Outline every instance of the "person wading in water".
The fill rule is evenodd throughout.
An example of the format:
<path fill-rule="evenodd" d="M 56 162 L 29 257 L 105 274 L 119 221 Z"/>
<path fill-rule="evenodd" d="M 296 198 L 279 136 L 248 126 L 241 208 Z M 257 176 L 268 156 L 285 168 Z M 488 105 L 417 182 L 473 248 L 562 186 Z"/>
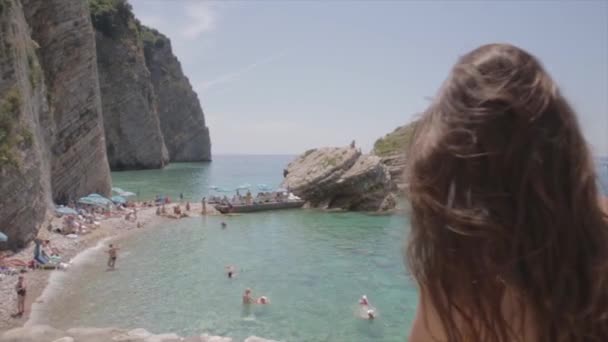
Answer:
<path fill-rule="evenodd" d="M 107 252 L 109 256 L 107 265 L 111 270 L 115 269 L 115 265 L 117 257 L 117 251 L 120 249 L 111 244 L 110 244 Z"/>

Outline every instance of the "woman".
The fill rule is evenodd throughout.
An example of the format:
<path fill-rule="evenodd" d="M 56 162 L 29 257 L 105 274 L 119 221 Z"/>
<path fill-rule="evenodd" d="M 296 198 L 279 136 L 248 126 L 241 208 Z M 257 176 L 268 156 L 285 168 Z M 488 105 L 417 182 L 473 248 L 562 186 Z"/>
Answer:
<path fill-rule="evenodd" d="M 608 341 L 608 220 L 601 210 L 591 158 L 573 110 L 538 61 L 525 51 L 510 45 L 494 44 L 481 47 L 460 58 L 434 101 L 422 117 L 410 148 L 407 173 L 412 226 L 407 254 L 409 267 L 420 288 L 420 301 L 409 341 Z"/>

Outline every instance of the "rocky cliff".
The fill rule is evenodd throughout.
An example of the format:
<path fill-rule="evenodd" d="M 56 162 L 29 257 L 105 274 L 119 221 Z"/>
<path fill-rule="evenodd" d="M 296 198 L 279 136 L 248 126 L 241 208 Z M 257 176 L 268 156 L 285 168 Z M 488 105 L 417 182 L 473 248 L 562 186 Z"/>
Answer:
<path fill-rule="evenodd" d="M 48 122 L 49 116 L 44 78 L 36 52 L 37 45 L 30 37 L 29 31 L 20 2 L 16 0 L 0 0 L 0 193 L 2 197 L 0 201 L 0 228 L 9 238 L 8 243 L 0 243 L 0 248 L 20 248 L 36 234 L 50 201 L 50 164 L 45 149 L 46 132 L 42 129 L 41 122 Z"/>
<path fill-rule="evenodd" d="M 51 162 L 51 179 L 53 200 L 58 203 L 63 203 L 91 192 L 109 193 L 111 181 L 106 155 L 95 46 L 94 32 L 92 27 L 87 3 L 80 0 L 21 0 L 31 32 L 31 37 L 39 46 L 37 53 L 41 62 L 35 66 L 42 69 L 48 91 L 47 96 L 51 110 L 49 118 L 43 126 L 47 131 L 46 144 L 49 150 Z"/>
<path fill-rule="evenodd" d="M 183 162 L 188 161 L 207 161 L 211 159 L 211 149 L 209 130 L 205 123 L 204 115 L 197 95 L 193 90 L 188 79 L 183 73 L 180 62 L 173 53 L 170 40 L 156 30 L 142 26 L 141 29 L 144 46 L 146 64 L 150 72 L 153 86 L 158 102 L 158 113 L 162 132 L 171 161 Z"/>
<path fill-rule="evenodd" d="M 167 164 L 169 157 L 161 130 L 157 109 L 157 100 L 153 87 L 150 73 L 146 65 L 140 24 L 135 18 L 128 3 L 120 0 L 99 0 L 90 2 L 92 19 L 96 32 L 97 55 L 108 160 L 111 170 L 161 168 Z"/>
<path fill-rule="evenodd" d="M 403 174 L 406 163 L 406 151 L 414 133 L 416 126 L 416 121 L 397 128 L 392 132 L 377 140 L 374 145 L 373 154 L 381 158 L 382 163 L 387 167 L 392 178 L 400 189 L 405 188 L 405 182 L 403 178 Z"/>
<path fill-rule="evenodd" d="M 395 186 L 387 169 L 378 156 L 360 154 L 360 150 L 350 147 L 327 147 L 307 151 L 288 165 L 286 177 L 281 185 L 306 200 L 309 206 L 325 209 L 338 209 L 367 211 L 386 210 L 394 208 L 396 203 L 393 193 Z"/>
<path fill-rule="evenodd" d="M 167 134 L 174 161 L 210 160 L 209 136 L 200 104 L 171 49 L 169 40 L 157 32 L 142 28 L 126 0 L 0 0 L 0 195 L 0 229 L 9 236 L 9 243 L 0 243 L 0 249 L 21 247 L 35 236 L 53 202 L 63 203 L 93 192 L 109 194 L 111 183 L 108 163 L 113 169 L 161 168 L 170 160 L 162 132 Z M 144 32 L 154 33 L 153 39 L 168 43 L 149 42 L 144 54 Z M 159 116 L 159 107 L 163 118 L 163 132 Z"/>

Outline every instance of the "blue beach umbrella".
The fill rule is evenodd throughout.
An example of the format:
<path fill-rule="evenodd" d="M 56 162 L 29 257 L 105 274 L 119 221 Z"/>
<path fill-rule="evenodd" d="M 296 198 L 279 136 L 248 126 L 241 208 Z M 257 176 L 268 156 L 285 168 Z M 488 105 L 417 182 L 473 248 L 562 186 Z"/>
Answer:
<path fill-rule="evenodd" d="M 246 190 L 250 188 L 251 188 L 251 184 L 247 183 L 245 183 L 240 185 L 235 189 L 240 190 Z"/>
<path fill-rule="evenodd" d="M 59 206 L 55 208 L 55 212 L 58 214 L 63 215 L 78 215 L 78 213 L 76 210 L 69 207 L 61 206 Z"/>
<path fill-rule="evenodd" d="M 227 193 L 235 191 L 233 190 L 221 187 L 214 186 L 209 188 L 217 192 Z"/>
<path fill-rule="evenodd" d="M 257 187 L 260 191 L 271 191 L 272 189 L 273 188 L 265 184 L 258 184 Z"/>
<path fill-rule="evenodd" d="M 111 198 L 112 202 L 116 203 L 117 204 L 123 204 L 127 202 L 127 200 L 122 196 L 114 196 L 112 197 Z"/>
<path fill-rule="evenodd" d="M 3 234 L 5 233 L 0 232 L 0 242 L 4 242 L 8 241 L 8 239 L 7 235 Z"/>
<path fill-rule="evenodd" d="M 91 195 L 84 197 L 80 198 L 78 201 L 79 203 L 84 204 L 100 206 L 106 206 L 113 203 L 112 202 L 112 201 L 100 195 L 96 194 L 91 194 Z"/>

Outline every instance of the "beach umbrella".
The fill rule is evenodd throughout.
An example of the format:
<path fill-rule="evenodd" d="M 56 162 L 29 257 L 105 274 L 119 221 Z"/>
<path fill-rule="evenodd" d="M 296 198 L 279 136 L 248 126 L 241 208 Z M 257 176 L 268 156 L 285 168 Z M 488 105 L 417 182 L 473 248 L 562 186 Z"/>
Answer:
<path fill-rule="evenodd" d="M 123 204 L 127 202 L 127 200 L 122 196 L 112 196 L 111 198 L 112 202 L 116 203 L 117 204 Z"/>
<path fill-rule="evenodd" d="M 260 191 L 271 191 L 272 189 L 271 187 L 265 184 L 258 184 L 257 187 Z"/>
<path fill-rule="evenodd" d="M 211 189 L 218 192 L 226 193 L 233 192 L 233 190 L 221 187 L 213 186 L 215 187 L 209 188 Z"/>
<path fill-rule="evenodd" d="M 80 198 L 78 201 L 79 203 L 84 204 L 99 206 L 107 206 L 108 204 L 112 204 L 112 201 L 104 197 L 99 195 L 95 196 L 96 194 L 93 194 L 88 196 Z"/>
<path fill-rule="evenodd" d="M 251 184 L 247 183 L 245 183 L 240 185 L 235 189 L 240 190 L 246 190 L 250 188 L 251 188 Z"/>
<path fill-rule="evenodd" d="M 117 187 L 112 187 L 111 191 L 112 189 L 112 191 L 120 194 L 121 193 L 125 192 L 126 191 L 121 188 Z"/>
<path fill-rule="evenodd" d="M 8 239 L 7 235 L 3 234 L 5 233 L 0 232 L 0 242 L 4 242 L 8 241 Z"/>
<path fill-rule="evenodd" d="M 111 201 L 111 200 L 99 194 L 95 193 L 94 193 L 87 196 L 89 198 L 91 198 L 103 203 L 110 203 Z"/>
<path fill-rule="evenodd" d="M 87 197 L 83 197 L 78 200 L 78 203 L 90 205 L 99 205 L 99 202 L 94 198 Z"/>
<path fill-rule="evenodd" d="M 60 207 L 56 207 L 55 211 L 57 214 L 66 215 L 78 215 L 78 213 L 76 210 L 69 207 L 63 206 L 58 206 Z"/>
<path fill-rule="evenodd" d="M 132 192 L 128 191 L 123 191 L 125 192 L 121 192 L 120 191 L 119 196 L 126 197 L 136 196 L 136 194 Z"/>

